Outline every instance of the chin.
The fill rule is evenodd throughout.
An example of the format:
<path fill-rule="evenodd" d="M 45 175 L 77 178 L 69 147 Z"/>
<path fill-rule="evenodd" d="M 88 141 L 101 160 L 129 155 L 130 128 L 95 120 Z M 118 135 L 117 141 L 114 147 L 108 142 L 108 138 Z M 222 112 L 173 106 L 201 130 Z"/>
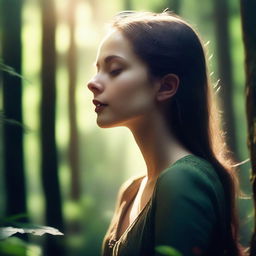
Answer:
<path fill-rule="evenodd" d="M 97 122 L 98 127 L 103 128 L 109 128 L 114 127 L 107 124 L 105 124 L 99 123 Z"/>
<path fill-rule="evenodd" d="M 114 123 L 104 121 L 102 120 L 97 120 L 97 125 L 101 128 L 107 128 L 116 127 L 112 124 Z"/>
<path fill-rule="evenodd" d="M 97 125 L 101 128 L 111 128 L 118 127 L 122 127 L 127 126 L 122 122 L 117 122 L 119 121 L 114 122 L 114 121 L 101 120 L 97 119 Z"/>

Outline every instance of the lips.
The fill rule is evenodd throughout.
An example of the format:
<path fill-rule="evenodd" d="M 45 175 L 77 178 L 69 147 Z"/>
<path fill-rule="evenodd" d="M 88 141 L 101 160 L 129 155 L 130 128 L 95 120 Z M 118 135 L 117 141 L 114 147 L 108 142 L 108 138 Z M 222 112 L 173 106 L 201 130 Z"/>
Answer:
<path fill-rule="evenodd" d="M 95 111 L 96 112 L 98 113 L 99 112 L 103 110 L 108 104 L 103 103 L 98 100 L 93 100 L 93 104 L 96 106 Z"/>

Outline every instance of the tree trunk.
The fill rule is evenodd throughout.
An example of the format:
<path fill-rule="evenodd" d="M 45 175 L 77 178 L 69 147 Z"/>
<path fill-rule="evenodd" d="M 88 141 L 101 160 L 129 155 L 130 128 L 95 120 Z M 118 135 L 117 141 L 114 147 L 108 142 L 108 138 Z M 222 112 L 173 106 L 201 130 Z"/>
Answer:
<path fill-rule="evenodd" d="M 252 170 L 252 174 L 251 178 L 253 189 L 253 196 L 255 209 L 256 211 L 256 146 L 256 28 L 256 18 L 255 20 L 256 3 L 255 1 L 247 0 L 241 0 L 240 3 L 241 7 L 242 25 L 244 45 L 245 55 L 245 64 L 246 82 L 245 86 L 246 102 L 246 110 L 247 118 L 248 136 L 247 143 L 249 151 L 251 162 Z M 254 233 L 251 242 L 250 256 L 256 256 L 256 217 L 255 219 Z"/>
<path fill-rule="evenodd" d="M 230 43 L 229 18 L 229 9 L 227 1 L 219 0 L 214 1 L 214 12 L 215 16 L 217 51 L 218 71 L 219 79 L 220 77 L 221 108 L 223 111 L 223 120 L 225 120 L 224 127 L 225 132 L 227 132 L 227 143 L 232 152 L 237 153 L 237 147 L 235 135 L 235 117 L 233 105 L 233 88 L 234 84 L 232 70 L 230 47 Z"/>
<path fill-rule="evenodd" d="M 25 181 L 23 151 L 23 129 L 21 125 L 13 124 L 8 122 L 4 122 L 3 132 L 4 144 L 4 149 L 3 153 L 4 157 L 4 173 L 6 193 L 6 215 L 12 215 L 16 214 L 27 213 Z M 22 48 L 21 43 L 21 16 L 22 0 L 3 0 L 2 3 L 2 13 L 1 17 L 2 23 L 2 53 L 5 64 L 14 68 L 17 73 L 21 74 L 21 52 Z M 6 72 L 3 72 L 3 107 L 6 120 L 7 119 L 12 119 L 22 124 L 22 83 L 21 79 Z"/>
<path fill-rule="evenodd" d="M 46 224 L 50 226 L 55 227 L 63 231 L 63 222 L 60 186 L 58 176 L 58 170 L 57 151 L 55 137 L 55 119 L 56 97 L 56 84 L 55 80 L 56 70 L 56 60 L 55 39 L 56 21 L 54 0 L 41 0 L 42 10 L 42 72 L 41 76 L 42 80 L 41 118 L 41 143 L 42 161 L 41 165 L 42 171 L 42 184 L 45 195 L 46 219 Z M 65 250 L 63 244 L 60 243 L 65 239 L 63 237 L 47 236 L 46 241 L 45 255 L 49 256 L 64 255 Z"/>
<path fill-rule="evenodd" d="M 70 43 L 68 53 L 68 64 L 69 86 L 68 100 L 69 114 L 69 122 L 70 126 L 69 143 L 69 158 L 71 170 L 71 198 L 74 200 L 78 200 L 80 196 L 79 168 L 79 160 L 78 135 L 76 115 L 77 112 L 76 109 L 75 93 L 77 78 L 77 58 L 75 40 L 75 12 L 77 4 L 77 0 L 70 0 L 69 2 L 68 15 L 69 19 L 68 20 L 69 24 L 70 36 Z"/>

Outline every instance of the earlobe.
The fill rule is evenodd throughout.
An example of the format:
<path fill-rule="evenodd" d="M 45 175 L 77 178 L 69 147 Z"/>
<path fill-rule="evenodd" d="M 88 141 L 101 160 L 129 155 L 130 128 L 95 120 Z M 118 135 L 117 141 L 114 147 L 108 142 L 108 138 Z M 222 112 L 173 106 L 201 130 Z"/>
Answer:
<path fill-rule="evenodd" d="M 160 84 L 161 82 L 160 87 L 157 93 L 156 97 L 159 102 L 164 101 L 169 99 L 175 95 L 177 90 L 179 86 L 179 78 L 177 75 L 173 74 L 168 74 L 162 78 Z"/>

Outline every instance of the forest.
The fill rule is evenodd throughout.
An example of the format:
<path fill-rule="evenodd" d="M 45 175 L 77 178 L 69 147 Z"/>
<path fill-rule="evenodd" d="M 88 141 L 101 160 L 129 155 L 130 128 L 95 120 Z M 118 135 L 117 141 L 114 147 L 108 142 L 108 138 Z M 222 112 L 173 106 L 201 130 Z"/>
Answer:
<path fill-rule="evenodd" d="M 237 169 L 242 194 L 237 200 L 239 213 L 240 233 L 240 242 L 246 247 L 250 245 L 254 229 L 253 181 L 252 168 L 256 168 L 256 158 L 253 165 L 252 152 L 256 153 L 256 143 L 248 133 L 248 102 L 246 102 L 246 87 L 245 48 L 246 44 L 245 28 L 247 23 L 242 24 L 242 18 L 250 23 L 249 10 L 241 12 L 242 7 L 239 1 L 217 0 L 151 0 L 145 1 L 123 0 L 0 0 L 0 151 L 0 227 L 12 227 L 42 231 L 45 225 L 59 230 L 41 235 L 27 233 L 23 234 L 17 233 L 3 239 L 0 231 L 0 255 L 57 256 L 100 255 L 102 241 L 112 216 L 119 187 L 126 180 L 133 175 L 144 173 L 146 166 L 131 134 L 125 128 L 100 129 L 96 123 L 96 116 L 92 102 L 93 94 L 87 89 L 87 82 L 96 73 L 95 60 L 98 46 L 106 32 L 107 24 L 116 13 L 125 10 L 132 10 L 161 12 L 167 8 L 184 18 L 199 32 L 207 50 L 208 67 L 212 84 L 216 90 L 223 118 L 223 123 L 228 145 L 233 153 L 233 157 L 239 165 Z M 255 104 L 253 108 L 254 118 L 254 138 L 255 140 Z M 255 13 L 256 3 L 251 3 Z M 254 77 L 254 91 L 256 86 Z"/>

